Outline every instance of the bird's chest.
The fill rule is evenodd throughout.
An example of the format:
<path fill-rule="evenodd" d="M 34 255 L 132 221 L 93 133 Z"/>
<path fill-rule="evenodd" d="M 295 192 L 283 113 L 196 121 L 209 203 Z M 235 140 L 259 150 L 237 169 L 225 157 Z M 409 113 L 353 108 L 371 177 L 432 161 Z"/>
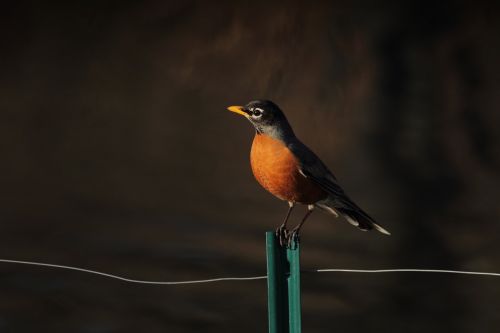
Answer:
<path fill-rule="evenodd" d="M 307 204 L 313 203 L 324 197 L 325 193 L 316 185 L 302 175 L 299 171 L 299 164 L 296 157 L 292 153 L 282 142 L 265 135 L 257 134 L 254 139 L 251 151 L 251 165 L 253 173 L 258 182 L 267 190 L 280 199 L 295 202 Z"/>

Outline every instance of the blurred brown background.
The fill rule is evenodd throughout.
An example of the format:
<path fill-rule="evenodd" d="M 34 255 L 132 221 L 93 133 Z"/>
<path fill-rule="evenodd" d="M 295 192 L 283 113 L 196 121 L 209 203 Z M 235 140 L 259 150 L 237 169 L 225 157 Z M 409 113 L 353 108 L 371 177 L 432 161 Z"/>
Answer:
<path fill-rule="evenodd" d="M 265 274 L 264 232 L 278 226 L 288 207 L 261 189 L 251 175 L 248 159 L 253 130 L 247 121 L 224 110 L 226 106 L 260 98 L 270 98 L 282 107 L 299 136 L 328 164 L 353 198 L 394 234 L 390 237 L 360 232 L 346 223 L 315 212 L 302 233 L 302 268 L 392 268 L 411 267 L 500 271 L 499 201 L 500 85 L 499 11 L 484 2 L 420 1 L 400 3 L 336 2 L 243 3 L 198 1 L 90 1 L 50 3 L 20 1 L 2 5 L 0 35 L 0 150 L 1 156 L 0 257 L 79 266 L 139 279 L 176 280 Z M 5 264 L 0 264 L 0 331 L 9 332 L 266 332 L 266 281 L 232 282 L 184 286 L 140 286 L 76 272 Z M 499 332 L 500 280 L 493 278 L 422 274 L 369 275 L 324 273 L 303 275 L 303 324 L 305 332 L 423 332 Z M 295 223 L 303 211 L 294 212 Z"/>

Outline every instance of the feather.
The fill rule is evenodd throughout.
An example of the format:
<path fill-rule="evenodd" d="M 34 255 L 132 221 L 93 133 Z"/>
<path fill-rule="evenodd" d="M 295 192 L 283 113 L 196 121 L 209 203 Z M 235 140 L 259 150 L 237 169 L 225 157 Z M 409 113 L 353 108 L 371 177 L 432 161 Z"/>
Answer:
<path fill-rule="evenodd" d="M 339 214 L 343 215 L 349 223 L 364 231 L 374 229 L 386 235 L 391 235 L 388 231 L 378 224 L 348 197 L 338 183 L 335 177 L 331 172 L 311 150 L 297 139 L 288 144 L 288 147 L 297 158 L 300 163 L 299 168 L 299 172 L 305 177 L 310 179 L 319 185 L 328 194 L 327 198 L 316 203 L 316 206 L 336 216 Z"/>

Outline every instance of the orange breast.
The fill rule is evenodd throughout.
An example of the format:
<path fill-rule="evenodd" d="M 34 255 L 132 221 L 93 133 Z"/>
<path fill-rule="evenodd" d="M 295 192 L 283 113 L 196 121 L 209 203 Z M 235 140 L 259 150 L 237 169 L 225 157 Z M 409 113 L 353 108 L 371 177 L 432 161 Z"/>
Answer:
<path fill-rule="evenodd" d="M 312 204 L 326 197 L 326 193 L 316 184 L 303 176 L 299 171 L 299 164 L 296 158 L 288 148 L 280 141 L 265 135 L 260 134 L 256 134 L 252 144 L 251 155 L 251 164 L 253 173 L 258 182 L 267 190 L 277 197 L 283 200 L 305 204 Z"/>

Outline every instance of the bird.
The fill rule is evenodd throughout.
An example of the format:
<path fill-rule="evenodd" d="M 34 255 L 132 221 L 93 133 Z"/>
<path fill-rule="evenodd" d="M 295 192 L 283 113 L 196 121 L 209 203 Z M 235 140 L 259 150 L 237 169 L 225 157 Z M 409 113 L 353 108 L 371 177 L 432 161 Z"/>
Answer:
<path fill-rule="evenodd" d="M 251 148 L 250 161 L 252 172 L 258 183 L 265 189 L 276 197 L 288 203 L 288 210 L 283 221 L 276 229 L 275 233 L 280 245 L 289 247 L 295 242 L 299 242 L 300 231 L 304 224 L 316 207 L 336 217 L 341 215 L 351 224 L 364 231 L 373 229 L 385 235 L 391 235 L 388 231 L 378 223 L 349 198 L 333 174 L 315 153 L 299 140 L 295 134 L 284 113 L 275 103 L 269 100 L 254 100 L 243 106 L 229 106 L 228 110 L 248 119 L 255 129 L 255 134 Z M 307 212 L 300 222 L 293 229 L 289 230 L 287 224 L 292 211 L 297 204 L 307 205 Z"/>

